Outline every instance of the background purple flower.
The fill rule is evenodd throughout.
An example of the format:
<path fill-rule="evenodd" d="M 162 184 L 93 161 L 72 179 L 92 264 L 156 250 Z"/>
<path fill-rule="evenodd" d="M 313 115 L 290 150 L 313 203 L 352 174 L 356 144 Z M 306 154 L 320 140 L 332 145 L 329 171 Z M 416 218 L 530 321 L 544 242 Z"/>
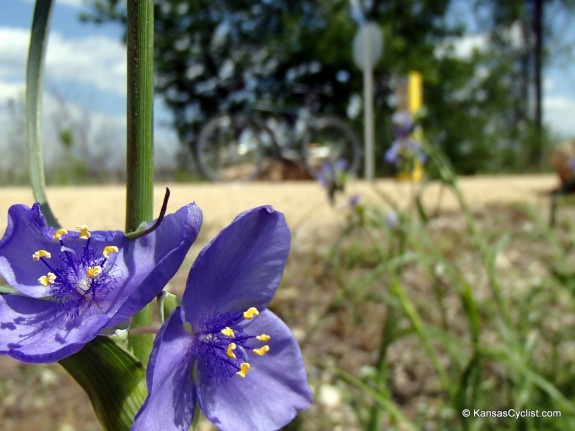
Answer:
<path fill-rule="evenodd" d="M 340 159 L 333 163 L 329 161 L 322 164 L 321 169 L 318 176 L 318 180 L 322 187 L 326 190 L 330 204 L 334 205 L 335 199 L 336 192 L 343 192 L 345 188 L 345 184 L 347 179 L 347 160 L 343 159 Z"/>
<path fill-rule="evenodd" d="M 394 137 L 399 138 L 406 138 L 412 134 L 415 128 L 415 124 L 413 120 L 412 116 L 409 112 L 405 111 L 400 111 L 393 114 L 392 119 Z"/>
<path fill-rule="evenodd" d="M 133 430 L 187 430 L 192 422 L 196 403 L 210 421 L 221 430 L 245 431 L 273 430 L 281 428 L 293 419 L 298 411 L 310 406 L 311 396 L 300 350 L 288 327 L 274 314 L 266 309 L 280 282 L 289 251 L 290 234 L 283 215 L 268 207 L 260 207 L 241 214 L 200 253 L 190 272 L 181 307 L 176 308 L 157 336 L 147 372 L 148 396 L 134 423 Z"/>
<path fill-rule="evenodd" d="M 82 225 L 77 232 L 58 230 L 47 225 L 39 207 L 36 203 L 32 208 L 22 205 L 14 205 L 9 209 L 7 230 L 0 243 L 0 275 L 19 293 L 0 296 L 0 354 L 6 354 L 22 361 L 36 363 L 57 361 L 78 351 L 101 331 L 128 319 L 153 299 L 176 272 L 197 235 L 202 221 L 201 210 L 194 204 L 187 205 L 172 215 L 166 216 L 156 230 L 135 240 L 129 240 L 121 231 L 102 231 L 90 232 Z"/>
<path fill-rule="evenodd" d="M 411 136 L 414 131 L 416 126 L 410 113 L 405 111 L 395 112 L 392 118 L 395 138 L 390 147 L 385 153 L 384 157 L 386 162 L 395 166 L 400 169 L 405 169 L 407 164 L 407 170 L 413 169 L 409 166 L 417 161 L 422 163 L 426 161 L 426 155 L 422 148 L 421 143 Z"/>

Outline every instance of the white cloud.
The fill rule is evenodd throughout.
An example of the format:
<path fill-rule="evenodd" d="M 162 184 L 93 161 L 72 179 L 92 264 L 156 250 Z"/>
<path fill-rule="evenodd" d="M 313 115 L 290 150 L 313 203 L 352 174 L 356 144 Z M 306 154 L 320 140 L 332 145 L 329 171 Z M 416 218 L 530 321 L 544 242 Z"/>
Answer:
<path fill-rule="evenodd" d="M 16 28 L 5 28 L 0 28 L 0 79 L 13 78 L 24 80 L 26 62 L 29 40 L 29 32 L 22 29 Z"/>
<path fill-rule="evenodd" d="M 4 82 L 0 81 L 0 102 L 5 102 L 9 100 L 12 100 L 19 97 L 20 95 L 24 94 L 25 88 L 24 83 L 18 83 Z"/>
<path fill-rule="evenodd" d="M 61 80 L 94 86 L 99 90 L 119 95 L 124 96 L 126 91 L 126 51 L 120 41 L 104 36 L 91 36 L 83 38 L 66 38 L 57 32 L 51 32 L 48 43 L 45 72 L 47 79 Z M 29 40 L 29 30 L 19 28 L 0 28 L 0 86 L 6 86 L 8 81 L 17 81 L 24 82 L 26 62 Z"/>
<path fill-rule="evenodd" d="M 48 76 L 56 78 L 94 85 L 98 89 L 125 96 L 126 88 L 126 54 L 124 46 L 117 40 L 102 36 L 93 36 L 80 39 L 65 39 L 58 32 L 50 35 L 47 54 L 46 72 Z"/>
<path fill-rule="evenodd" d="M 103 169 L 122 170 L 125 162 L 126 121 L 122 106 L 114 109 L 117 114 L 102 112 L 102 106 L 114 99 L 126 99 L 126 55 L 125 48 L 120 41 L 104 36 L 89 36 L 77 38 L 65 37 L 59 32 L 52 30 L 47 49 L 43 122 L 44 130 L 45 159 L 47 168 L 58 165 L 65 153 L 58 139 L 58 128 L 74 126 L 76 134 L 75 153 L 86 156 L 100 164 Z M 8 112 L 8 100 L 15 100 L 21 109 L 25 85 L 25 74 L 29 40 L 29 29 L 0 27 L 0 125 L 0 152 L 12 154 L 0 161 L 0 170 L 12 169 L 21 170 L 25 161 L 21 154 L 24 143 L 23 126 L 15 124 L 15 117 Z M 161 167 L 173 166 L 179 146 L 174 131 L 156 128 L 156 166 Z M 65 0 L 68 4 L 81 5 L 81 1 Z M 160 103 L 156 105 L 164 112 L 165 108 Z"/>
<path fill-rule="evenodd" d="M 435 52 L 437 56 L 441 58 L 449 55 L 464 59 L 470 59 L 474 51 L 483 51 L 487 46 L 487 37 L 483 34 L 471 34 L 457 38 L 453 38 L 442 45 L 438 45 Z"/>
<path fill-rule="evenodd" d="M 575 112 L 575 100 L 564 96 L 556 95 L 552 95 L 544 98 L 544 110 L 545 122 L 557 133 L 564 137 L 575 137 L 575 127 L 573 123 L 573 112 Z"/>
<path fill-rule="evenodd" d="M 75 8 L 80 8 L 86 5 L 88 1 L 84 0 L 58 0 L 58 4 L 60 4 Z M 25 0 L 25 2 L 30 3 L 35 3 L 36 0 Z"/>
<path fill-rule="evenodd" d="M 86 0 L 58 0 L 59 4 L 61 4 L 76 8 L 79 8 L 87 4 Z"/>
<path fill-rule="evenodd" d="M 470 58 L 475 51 L 481 51 L 486 48 L 487 44 L 486 36 L 482 34 L 475 34 L 473 35 L 469 35 L 456 39 L 454 45 L 455 55 L 461 58 Z"/>
<path fill-rule="evenodd" d="M 455 38 L 451 38 L 446 44 L 438 46 L 436 51 L 438 56 L 443 56 L 450 54 L 463 59 L 470 59 L 472 55 L 475 51 L 484 51 L 489 48 L 488 38 L 490 37 L 485 33 L 475 33 L 473 34 L 467 34 L 461 37 Z M 514 48 L 519 49 L 523 44 L 523 40 L 521 34 L 520 22 L 515 22 L 506 32 L 502 33 L 502 37 Z"/>

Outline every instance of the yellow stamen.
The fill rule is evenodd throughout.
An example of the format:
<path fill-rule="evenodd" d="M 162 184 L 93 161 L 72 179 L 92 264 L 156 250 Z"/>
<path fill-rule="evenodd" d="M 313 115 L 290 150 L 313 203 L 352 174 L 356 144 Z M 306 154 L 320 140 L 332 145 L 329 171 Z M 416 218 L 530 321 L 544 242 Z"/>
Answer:
<path fill-rule="evenodd" d="M 267 345 L 265 345 L 260 348 L 252 350 L 255 355 L 261 356 L 265 355 L 270 349 L 271 348 Z"/>
<path fill-rule="evenodd" d="M 56 275 L 50 272 L 46 275 L 42 276 L 37 280 L 44 286 L 48 286 L 54 284 L 56 279 Z"/>
<path fill-rule="evenodd" d="M 230 327 L 226 327 L 220 331 L 224 336 L 232 338 L 235 337 L 235 333 L 234 332 Z"/>
<path fill-rule="evenodd" d="M 259 341 L 266 342 L 270 340 L 271 337 L 269 335 L 265 334 L 260 334 L 262 335 L 259 335 L 255 338 Z"/>
<path fill-rule="evenodd" d="M 77 226 L 77 228 L 80 232 L 80 233 L 79 237 L 82 239 L 89 239 L 90 237 L 91 236 L 87 226 L 85 225 L 79 225 L 81 226 Z"/>
<path fill-rule="evenodd" d="M 236 359 L 236 355 L 235 355 L 234 351 L 237 347 L 238 346 L 234 343 L 230 343 L 227 348 L 227 349 L 226 353 L 229 358 Z"/>
<path fill-rule="evenodd" d="M 99 266 L 95 266 L 93 267 L 88 267 L 86 273 L 87 277 L 93 279 L 99 276 L 102 272 L 102 268 Z"/>
<path fill-rule="evenodd" d="M 251 307 L 243 313 L 244 319 L 249 320 L 253 319 L 253 317 L 259 315 L 259 311 L 255 307 Z"/>
<path fill-rule="evenodd" d="M 68 234 L 68 232 L 66 229 L 62 228 L 56 231 L 53 236 L 53 239 L 59 241 L 61 240 L 63 236 Z"/>
<path fill-rule="evenodd" d="M 106 246 L 103 251 L 103 256 L 106 258 L 108 258 L 109 254 L 112 253 L 116 253 L 119 251 L 117 246 Z"/>
<path fill-rule="evenodd" d="M 51 258 L 51 253 L 45 250 L 42 250 L 42 249 L 35 252 L 32 257 L 34 261 L 39 261 L 41 257 L 42 258 Z"/>
<path fill-rule="evenodd" d="M 239 370 L 236 374 L 243 378 L 245 378 L 247 374 L 247 373 L 251 367 L 251 366 L 249 363 L 245 362 L 240 365 L 240 372 Z"/>

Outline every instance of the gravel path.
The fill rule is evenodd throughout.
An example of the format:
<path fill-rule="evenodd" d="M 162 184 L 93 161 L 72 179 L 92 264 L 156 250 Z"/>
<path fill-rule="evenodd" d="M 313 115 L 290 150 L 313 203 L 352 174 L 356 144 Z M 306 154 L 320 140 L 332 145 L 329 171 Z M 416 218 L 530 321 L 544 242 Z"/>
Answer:
<path fill-rule="evenodd" d="M 335 208 L 330 207 L 323 190 L 316 182 L 300 182 L 229 184 L 160 184 L 155 188 L 155 205 L 156 211 L 160 208 L 165 188 L 170 186 L 171 194 L 168 212 L 172 212 L 186 203 L 194 201 L 203 209 L 205 226 L 209 229 L 218 229 L 226 225 L 242 210 L 264 204 L 270 204 L 285 214 L 292 229 L 308 227 L 313 230 L 320 225 L 336 223 L 341 220 L 345 198 L 340 198 Z M 50 203 L 61 224 L 68 227 L 86 223 L 93 229 L 122 229 L 124 224 L 125 192 L 123 185 L 101 186 L 49 187 L 48 192 Z M 534 176 L 462 177 L 460 184 L 471 206 L 522 201 L 546 208 L 548 199 L 543 194 L 557 185 L 557 178 L 552 175 Z M 377 199 L 373 187 L 377 188 L 403 205 L 407 204 L 411 191 L 411 185 L 390 180 L 380 180 L 372 184 L 362 181 L 350 182 L 347 189 L 347 197 L 359 192 L 365 200 Z M 28 187 L 2 187 L 0 191 L 0 230 L 4 231 L 6 223 L 6 211 L 12 203 L 24 203 L 30 205 L 33 201 L 32 193 Z M 424 200 L 429 205 L 436 205 L 440 187 L 432 184 L 424 192 Z M 449 192 L 444 192 L 441 202 L 441 209 L 455 209 L 455 201 Z"/>

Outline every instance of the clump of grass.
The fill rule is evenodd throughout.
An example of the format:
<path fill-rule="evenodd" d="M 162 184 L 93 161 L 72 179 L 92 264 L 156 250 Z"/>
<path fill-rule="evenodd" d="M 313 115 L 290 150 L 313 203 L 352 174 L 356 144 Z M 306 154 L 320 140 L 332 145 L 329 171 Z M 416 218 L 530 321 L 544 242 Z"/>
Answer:
<path fill-rule="evenodd" d="M 436 163 L 442 184 L 458 198 L 460 211 L 430 217 L 419 201 L 403 210 L 383 195 L 381 202 L 367 202 L 357 207 L 325 260 L 325 267 L 313 288 L 323 292 L 319 300 L 324 306 L 307 328 L 303 343 L 317 395 L 327 385 L 338 390 L 342 398 L 330 411 L 341 420 L 335 425 L 325 402 L 304 416 L 299 429 L 331 429 L 339 424 L 344 429 L 379 430 L 385 429 L 428 430 L 568 430 L 575 429 L 575 408 L 572 382 L 575 376 L 575 269 L 574 224 L 567 221 L 550 229 L 541 213 L 527 206 L 492 207 L 473 213 L 458 187 L 457 180 L 445 158 L 435 148 L 428 148 L 432 163 Z M 340 417 L 342 411 L 353 412 L 353 417 Z M 561 417 L 542 417 L 550 411 Z M 461 413 L 466 409 L 470 409 L 470 418 Z M 396 215 L 390 224 L 389 210 Z"/>

